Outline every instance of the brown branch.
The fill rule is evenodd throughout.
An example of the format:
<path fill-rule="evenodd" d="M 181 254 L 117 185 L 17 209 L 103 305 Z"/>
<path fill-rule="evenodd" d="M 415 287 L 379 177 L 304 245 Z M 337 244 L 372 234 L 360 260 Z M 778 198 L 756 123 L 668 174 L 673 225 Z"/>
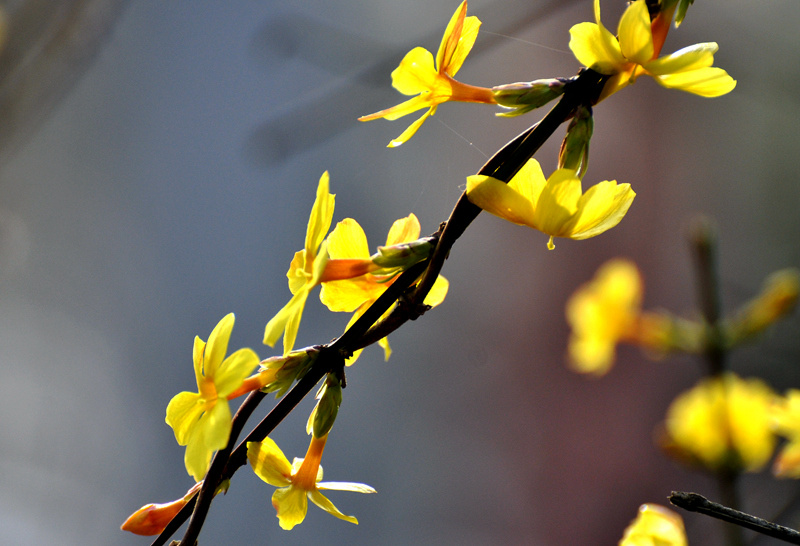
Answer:
<path fill-rule="evenodd" d="M 161 546 L 187 518 L 190 510 L 193 514 L 181 544 L 194 544 L 205 520 L 216 489 L 223 480 L 229 479 L 246 461 L 247 443 L 263 441 L 327 373 L 342 369 L 344 358 L 353 352 L 384 337 L 409 320 L 416 318 L 425 310 L 423 302 L 436 279 L 452 246 L 479 213 L 480 209 L 468 201 L 465 192 L 459 199 L 443 229 L 432 236 L 438 240 L 431 258 L 416 264 L 402 273 L 347 331 L 331 343 L 318 347 L 319 355 L 304 377 L 282 398 L 268 414 L 235 449 L 230 449 L 247 420 L 265 394 L 252 392 L 242 405 L 233 420 L 233 429 L 228 447 L 215 454 L 201 490 L 179 513 L 156 540 L 152 546 Z M 494 155 L 479 172 L 508 182 L 579 105 L 589 105 L 595 102 L 607 78 L 593 71 L 585 69 L 569 82 L 562 98 L 542 120 L 511 141 Z M 398 300 L 402 301 L 387 319 L 376 324 L 384 313 Z M 421 274 L 422 278 L 413 291 L 408 293 Z"/>
<path fill-rule="evenodd" d="M 769 521 L 725 506 L 711 501 L 696 493 L 684 492 L 672 492 L 668 500 L 674 505 L 689 511 L 701 513 L 721 520 L 783 541 L 788 543 L 800 545 L 800 532 L 793 529 L 776 524 Z"/>

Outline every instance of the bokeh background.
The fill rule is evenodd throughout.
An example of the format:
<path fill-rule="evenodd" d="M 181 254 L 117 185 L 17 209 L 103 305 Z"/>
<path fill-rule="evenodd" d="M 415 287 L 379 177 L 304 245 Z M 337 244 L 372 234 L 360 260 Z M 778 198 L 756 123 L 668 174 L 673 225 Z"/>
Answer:
<path fill-rule="evenodd" d="M 264 324 L 289 298 L 285 274 L 294 251 L 300 248 L 319 175 L 329 169 L 337 204 L 334 221 L 353 216 L 364 226 L 372 247 L 381 244 L 392 221 L 414 211 L 427 234 L 448 216 L 466 181 L 496 149 L 536 120 L 536 114 L 507 121 L 483 105 L 444 105 L 411 141 L 396 150 L 384 146 L 405 128 L 407 121 L 358 123 L 357 117 L 400 102 L 388 75 L 407 51 L 418 44 L 435 51 L 457 1 L 385 0 L 96 2 L 6 2 L 10 40 L 0 59 L 0 473 L 0 541 L 4 544 L 150 544 L 117 528 L 140 505 L 176 499 L 193 484 L 163 412 L 173 394 L 194 388 L 190 351 L 195 334 L 205 339 L 222 315 L 237 313 L 231 346 L 252 346 L 263 358 L 277 353 L 261 344 Z M 355 527 L 311 507 L 306 521 L 290 533 L 280 529 L 269 501 L 273 490 L 245 468 L 235 476 L 229 494 L 215 501 L 200 544 L 615 544 L 641 502 L 663 502 L 671 490 L 692 490 L 715 497 L 714 483 L 667 460 L 654 445 L 653 434 L 672 398 L 700 378 L 703 365 L 689 357 L 650 362 L 637 349 L 621 348 L 617 365 L 607 377 L 589 381 L 566 368 L 564 302 L 606 259 L 624 255 L 637 261 L 646 280 L 645 306 L 694 315 L 696 289 L 686 227 L 701 212 L 719 224 L 722 293 L 727 311 L 748 299 L 773 269 L 800 265 L 799 97 L 800 4 L 794 0 L 701 0 L 667 41 L 665 53 L 699 41 L 719 41 L 716 63 L 739 80 L 735 92 L 713 101 L 661 88 L 647 78 L 596 107 L 589 182 L 613 178 L 630 183 L 639 195 L 620 226 L 590 241 L 560 241 L 548 252 L 545 235 L 481 215 L 454 248 L 444 272 L 452 284 L 445 304 L 390 337 L 395 353 L 387 364 L 373 347 L 348 372 L 344 402 L 323 462 L 328 480 L 366 482 L 379 490 L 378 495 L 330 494 L 337 507 L 361 520 Z M 471 0 L 469 10 L 483 20 L 482 32 L 458 79 L 485 86 L 575 73 L 579 67 L 567 48 L 569 26 L 593 18 L 590 0 Z M 737 373 L 762 376 L 777 390 L 800 385 L 797 315 L 730 359 Z M 743 480 L 744 508 L 769 517 L 793 501 L 800 485 L 761 474 Z M 326 342 L 340 333 L 348 318 L 311 301 L 304 318 L 297 346 Z M 310 399 L 273 436 L 289 457 L 304 455 Z M 718 524 L 687 514 L 691 544 L 717 544 Z M 605 0 L 603 18 L 612 29 L 625 5 Z M 555 166 L 556 140 L 538 154 L 547 172 Z M 798 511 L 789 510 L 781 521 L 800 526 Z"/>

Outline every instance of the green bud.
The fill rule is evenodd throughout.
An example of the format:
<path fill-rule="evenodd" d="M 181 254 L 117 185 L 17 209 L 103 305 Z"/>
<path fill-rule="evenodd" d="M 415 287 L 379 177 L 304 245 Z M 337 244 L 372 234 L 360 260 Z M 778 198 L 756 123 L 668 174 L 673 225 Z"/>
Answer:
<path fill-rule="evenodd" d="M 318 402 L 310 417 L 307 427 L 312 432 L 314 437 L 320 438 L 326 435 L 331 429 L 337 416 L 339 407 L 342 401 L 342 391 L 341 384 L 338 379 L 334 374 L 328 374 L 325 382 L 317 394 Z"/>
<path fill-rule="evenodd" d="M 372 262 L 384 269 L 405 269 L 429 257 L 432 253 L 435 247 L 433 238 L 427 237 L 415 241 L 388 246 L 382 246 L 378 247 L 378 253 L 371 257 Z M 379 271 L 374 274 L 381 274 Z"/>
<path fill-rule="evenodd" d="M 593 131 L 593 121 L 591 108 L 587 107 L 581 106 L 571 120 L 568 127 L 566 135 L 561 144 L 559 155 L 558 167 L 570 169 L 575 171 L 578 178 L 582 178 L 588 168 L 589 144 Z"/>
<path fill-rule="evenodd" d="M 261 390 L 267 393 L 272 392 L 276 392 L 276 398 L 279 398 L 285 394 L 295 381 L 299 381 L 307 372 L 315 361 L 319 353 L 317 349 L 309 348 L 290 352 L 288 355 L 272 357 L 261 362 L 261 369 L 277 369 L 275 379 Z"/>
<path fill-rule="evenodd" d="M 492 88 L 494 99 L 499 105 L 511 109 L 510 111 L 498 113 L 497 116 L 512 117 L 524 114 L 544 105 L 561 95 L 564 91 L 566 80 L 559 78 L 543 79 L 528 82 L 521 82 L 498 86 Z"/>

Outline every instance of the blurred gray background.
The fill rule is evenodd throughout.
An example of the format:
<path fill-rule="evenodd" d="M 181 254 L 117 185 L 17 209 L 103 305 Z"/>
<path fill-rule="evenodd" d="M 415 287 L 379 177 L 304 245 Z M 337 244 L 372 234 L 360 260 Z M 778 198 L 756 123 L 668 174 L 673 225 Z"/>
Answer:
<path fill-rule="evenodd" d="M 3 393 L 0 399 L 0 541 L 4 544 L 150 544 L 117 528 L 140 505 L 177 499 L 193 484 L 163 413 L 173 394 L 194 388 L 190 350 L 195 334 L 204 339 L 225 313 L 237 313 L 231 347 L 251 346 L 264 358 L 277 353 L 261 344 L 265 322 L 290 298 L 285 276 L 293 252 L 300 248 L 318 177 L 328 169 L 337 204 L 334 222 L 353 216 L 363 225 L 372 247 L 382 243 L 392 221 L 414 211 L 427 234 L 446 218 L 470 175 L 499 147 L 537 119 L 536 114 L 507 121 L 483 105 L 445 104 L 409 143 L 391 151 L 384 146 L 413 120 L 357 122 L 355 118 L 402 101 L 388 76 L 406 52 L 418 44 L 434 52 L 458 0 L 354 0 L 197 2 L 9 2 L 10 41 L 0 60 L 0 353 Z M 323 461 L 327 480 L 368 482 L 378 495 L 330 494 L 335 505 L 360 519 L 359 527 L 340 522 L 311 505 L 306 521 L 289 533 L 279 529 L 270 500 L 273 490 L 245 468 L 235 476 L 229 494 L 215 501 L 200 544 L 615 544 L 642 502 L 665 502 L 670 490 L 694 490 L 715 498 L 714 483 L 669 461 L 654 446 L 653 433 L 672 398 L 700 378 L 703 366 L 689 357 L 650 362 L 635 349 L 622 347 L 616 367 L 602 380 L 587 380 L 566 369 L 564 302 L 608 258 L 624 255 L 638 261 L 646 280 L 645 305 L 693 315 L 696 290 L 685 227 L 697 212 L 710 215 L 720 224 L 722 293 L 727 311 L 747 300 L 773 269 L 800 265 L 800 186 L 797 182 L 800 3 L 793 0 L 701 0 L 667 41 L 665 53 L 702 40 L 721 43 L 716 62 L 739 81 L 735 92 L 713 101 L 661 88 L 647 77 L 597 107 L 588 183 L 610 178 L 631 183 L 638 195 L 624 222 L 610 232 L 588 241 L 559 241 L 547 252 L 545 235 L 482 214 L 455 247 L 443 272 L 452 284 L 445 304 L 390 337 L 395 353 L 387 364 L 373 347 L 348 371 L 344 402 Z M 461 81 L 486 86 L 576 73 L 578 65 L 567 49 L 569 26 L 593 18 L 590 1 L 471 0 L 469 10 L 484 21 L 475 49 L 459 74 Z M 778 390 L 800 385 L 796 314 L 730 360 L 736 372 L 764 377 Z M 778 482 L 763 474 L 744 480 L 745 508 L 770 518 L 800 491 L 796 482 Z M 313 297 L 303 319 L 297 346 L 326 342 L 341 332 L 349 316 L 329 313 Z M 290 458 L 305 453 L 309 400 L 273 436 Z M 717 524 L 687 514 L 691 544 L 716 544 Z M 604 0 L 604 22 L 613 30 L 624 4 Z M 554 168 L 557 138 L 539 154 L 546 173 Z M 783 523 L 800 525 L 795 511 Z"/>

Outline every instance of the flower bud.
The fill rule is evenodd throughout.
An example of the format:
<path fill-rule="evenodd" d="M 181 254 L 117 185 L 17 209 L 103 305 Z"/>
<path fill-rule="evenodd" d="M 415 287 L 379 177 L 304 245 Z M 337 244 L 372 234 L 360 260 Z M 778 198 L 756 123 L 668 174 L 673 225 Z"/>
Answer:
<path fill-rule="evenodd" d="M 274 380 L 261 389 L 264 392 L 276 392 L 276 399 L 284 395 L 295 381 L 299 381 L 311 367 L 317 358 L 319 350 L 311 348 L 291 352 L 284 356 L 279 356 L 268 358 L 261 362 L 261 370 L 276 370 Z"/>
<path fill-rule="evenodd" d="M 544 105 L 561 95 L 564 91 L 566 80 L 559 78 L 543 79 L 528 82 L 521 82 L 493 87 L 492 91 L 495 101 L 500 105 L 510 109 L 510 111 L 498 113 L 497 116 L 512 117 L 524 114 Z"/>
<path fill-rule="evenodd" d="M 582 178 L 588 166 L 589 144 L 593 131 L 593 121 L 591 108 L 580 106 L 577 110 L 568 127 L 566 135 L 561 144 L 558 167 L 570 169 L 576 172 L 577 178 Z"/>
<path fill-rule="evenodd" d="M 326 381 L 320 389 L 317 394 L 318 403 L 309 418 L 307 425 L 307 432 L 312 432 L 315 438 L 321 438 L 328 434 L 332 427 L 337 416 L 339 407 L 342 401 L 342 389 L 341 384 L 337 377 L 333 374 L 328 374 Z"/>
<path fill-rule="evenodd" d="M 406 269 L 430 256 L 435 248 L 435 240 L 429 236 L 418 240 L 389 246 L 378 246 L 378 252 L 371 257 L 372 262 L 388 272 L 394 269 Z M 386 274 L 383 271 L 379 270 L 372 273 L 376 275 Z"/>

